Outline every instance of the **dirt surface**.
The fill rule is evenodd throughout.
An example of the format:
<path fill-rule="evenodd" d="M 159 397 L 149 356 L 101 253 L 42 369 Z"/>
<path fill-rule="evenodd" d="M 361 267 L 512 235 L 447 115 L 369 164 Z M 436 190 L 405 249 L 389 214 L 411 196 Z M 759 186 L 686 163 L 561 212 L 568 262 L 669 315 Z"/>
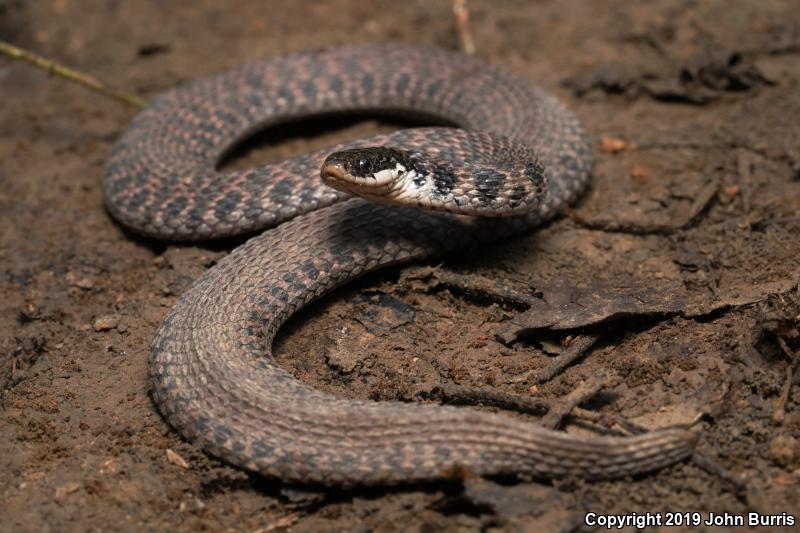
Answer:
<path fill-rule="evenodd" d="M 351 399 L 469 402 L 492 395 L 559 404 L 566 395 L 602 377 L 603 389 L 563 422 L 568 432 L 621 426 L 620 417 L 651 428 L 689 420 L 705 411 L 701 457 L 638 479 L 593 483 L 571 480 L 534 483 L 480 480 L 380 490 L 310 492 L 229 468 L 181 439 L 158 415 L 148 395 L 147 347 L 161 318 L 187 287 L 235 243 L 166 247 L 120 230 L 103 208 L 100 183 L 111 146 L 132 118 L 133 110 L 20 63 L 0 59 L 0 285 L 0 531 L 169 530 L 257 531 L 374 530 L 571 530 L 584 528 L 584 513 L 704 512 L 800 514 L 800 411 L 795 354 L 800 349 L 798 279 L 800 223 L 800 12 L 792 2 L 595 1 L 469 2 L 478 55 L 536 81 L 575 108 L 594 140 L 597 156 L 592 187 L 568 215 L 526 238 L 444 259 L 426 267 L 385 271 L 338 291 L 295 317 L 280 333 L 275 353 L 298 378 Z M 44 0 L 38 2 L 0 1 L 0 36 L 146 97 L 189 80 L 251 60 L 314 47 L 389 39 L 459 48 L 450 2 L 333 2 Z M 393 126 L 372 121 L 328 123 L 276 133 L 240 152 L 229 165 L 250 165 Z M 593 340 L 584 356 L 540 384 L 536 378 L 579 335 Z M 542 308 L 548 294 L 585 312 L 582 324 L 562 315 L 537 322 L 525 308 Z"/>

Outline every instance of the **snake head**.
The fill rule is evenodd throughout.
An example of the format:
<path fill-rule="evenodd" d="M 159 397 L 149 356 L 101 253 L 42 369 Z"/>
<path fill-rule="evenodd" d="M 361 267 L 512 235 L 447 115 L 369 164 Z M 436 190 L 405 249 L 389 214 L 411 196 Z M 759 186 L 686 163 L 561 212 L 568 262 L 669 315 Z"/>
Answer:
<path fill-rule="evenodd" d="M 328 185 L 339 190 L 365 197 L 384 197 L 398 190 L 413 172 L 410 168 L 411 163 L 409 154 L 397 149 L 385 147 L 369 147 L 343 150 L 330 154 L 323 163 L 321 170 L 322 180 Z"/>
<path fill-rule="evenodd" d="M 338 151 L 328 156 L 322 165 L 321 176 L 324 183 L 338 190 L 380 203 L 416 207 L 431 211 L 443 211 L 457 214 L 490 217 L 524 215 L 540 204 L 547 193 L 546 179 L 543 167 L 527 148 L 507 149 L 509 157 L 505 160 L 487 158 L 486 162 L 443 157 L 441 153 L 409 152 L 389 147 L 368 147 Z M 519 152 L 529 157 L 519 157 Z"/>

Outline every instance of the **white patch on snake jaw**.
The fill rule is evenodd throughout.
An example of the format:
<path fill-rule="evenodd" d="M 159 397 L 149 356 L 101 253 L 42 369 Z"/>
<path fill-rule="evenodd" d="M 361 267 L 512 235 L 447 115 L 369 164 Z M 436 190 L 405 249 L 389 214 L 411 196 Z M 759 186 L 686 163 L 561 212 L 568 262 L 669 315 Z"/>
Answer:
<path fill-rule="evenodd" d="M 408 171 L 404 165 L 397 163 L 394 169 L 384 169 L 373 174 L 376 181 L 375 185 L 382 186 L 390 185 L 403 182 L 409 179 L 413 179 L 416 175 L 415 171 Z"/>
<path fill-rule="evenodd" d="M 378 184 L 386 184 L 397 178 L 397 172 L 392 169 L 385 169 L 380 171 L 373 174 L 374 177 Z"/>

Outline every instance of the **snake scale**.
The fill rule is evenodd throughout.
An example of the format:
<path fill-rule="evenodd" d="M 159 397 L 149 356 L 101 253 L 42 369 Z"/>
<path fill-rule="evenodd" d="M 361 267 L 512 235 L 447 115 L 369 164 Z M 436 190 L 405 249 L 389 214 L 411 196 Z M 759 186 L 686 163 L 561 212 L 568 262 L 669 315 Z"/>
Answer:
<path fill-rule="evenodd" d="M 580 193 L 588 180 L 592 159 L 587 135 L 571 112 L 527 80 L 458 53 L 406 45 L 351 46 L 289 55 L 246 65 L 216 76 L 195 81 L 160 95 L 138 115 L 114 147 L 106 172 L 104 192 L 108 209 L 118 221 L 144 235 L 178 242 L 264 232 L 243 244 L 211 268 L 183 295 L 161 324 L 151 347 L 150 372 L 154 401 L 169 423 L 186 438 L 231 464 L 285 481 L 339 486 L 391 484 L 448 478 L 464 474 L 602 478 L 636 475 L 674 463 L 690 455 L 699 434 L 693 427 L 671 427 L 629 437 L 587 437 L 544 429 L 518 417 L 440 405 L 346 400 L 311 388 L 277 365 L 270 351 L 277 329 L 297 310 L 328 291 L 377 268 L 480 246 L 527 230 L 551 218 Z M 340 145 L 258 168 L 222 173 L 216 165 L 233 146 L 259 129 L 307 116 L 356 110 L 437 117 L 460 128 L 414 128 Z M 331 152 L 376 146 L 388 148 L 413 169 L 402 168 L 411 182 L 443 202 L 478 211 L 498 203 L 501 211 L 523 203 L 521 192 L 505 182 L 514 165 L 533 186 L 527 213 L 504 217 L 470 217 L 374 203 L 330 188 L 319 180 L 321 166 Z M 465 165 L 481 169 L 465 176 Z"/>

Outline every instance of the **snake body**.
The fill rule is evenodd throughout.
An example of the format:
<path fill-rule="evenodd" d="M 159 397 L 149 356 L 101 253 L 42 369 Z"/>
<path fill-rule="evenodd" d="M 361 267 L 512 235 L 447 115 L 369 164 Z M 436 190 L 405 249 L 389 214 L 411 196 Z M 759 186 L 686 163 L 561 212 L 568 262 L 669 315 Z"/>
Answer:
<path fill-rule="evenodd" d="M 463 55 L 430 48 L 388 45 L 344 48 L 296 54 L 255 63 L 185 85 L 159 96 L 136 118 L 114 148 L 103 187 L 108 208 L 116 219 L 144 235 L 170 240 L 199 240 L 271 229 L 247 241 L 205 273 L 167 314 L 152 343 L 150 369 L 154 401 L 169 423 L 186 438 L 233 465 L 286 481 L 340 486 L 401 483 L 452 477 L 467 471 L 481 475 L 602 478 L 634 475 L 677 462 L 690 454 L 698 436 L 693 428 L 673 427 L 626 438 L 578 436 L 545 429 L 518 418 L 469 409 L 425 404 L 345 400 L 313 389 L 278 366 L 269 350 L 278 328 L 299 308 L 345 282 L 377 268 L 476 246 L 522 232 L 552 217 L 582 191 L 591 167 L 591 148 L 577 119 L 557 101 L 527 81 Z M 491 163 L 516 152 L 504 143 L 536 152 L 539 162 L 522 161 L 522 172 L 547 192 L 534 197 L 533 208 L 525 214 L 501 218 L 477 218 L 376 204 L 330 189 L 316 178 L 327 154 L 352 147 L 385 146 L 456 162 L 474 163 L 485 170 L 466 177 L 439 164 L 423 166 L 428 188 L 446 203 L 464 203 L 478 211 L 495 202 L 506 175 L 506 167 L 491 168 Z M 438 117 L 462 127 L 409 129 L 349 143 L 251 170 L 221 173 L 215 167 L 232 146 L 258 129 L 303 116 L 355 110 L 384 111 Z"/>

